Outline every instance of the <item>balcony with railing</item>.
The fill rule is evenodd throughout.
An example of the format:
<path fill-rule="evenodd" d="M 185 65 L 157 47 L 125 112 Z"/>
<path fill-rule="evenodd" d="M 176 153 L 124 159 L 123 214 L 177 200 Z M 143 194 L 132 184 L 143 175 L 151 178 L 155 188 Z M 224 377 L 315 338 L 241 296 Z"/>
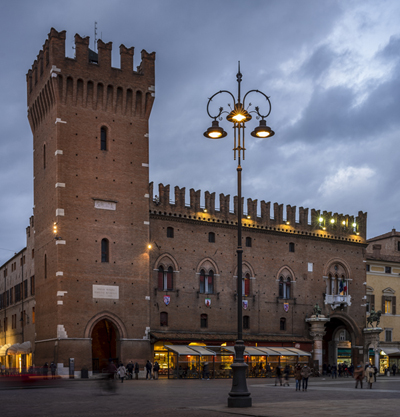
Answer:
<path fill-rule="evenodd" d="M 326 305 L 330 305 L 333 310 L 338 307 L 341 306 L 345 307 L 350 306 L 351 306 L 351 296 L 347 294 L 348 295 L 343 295 L 337 294 L 335 295 L 325 294 L 325 298 L 324 303 Z"/>

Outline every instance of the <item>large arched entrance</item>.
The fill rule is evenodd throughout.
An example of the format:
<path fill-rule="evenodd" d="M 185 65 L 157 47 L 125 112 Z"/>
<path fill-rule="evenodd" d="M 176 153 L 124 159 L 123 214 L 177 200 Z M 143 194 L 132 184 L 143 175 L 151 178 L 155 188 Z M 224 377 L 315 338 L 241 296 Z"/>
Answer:
<path fill-rule="evenodd" d="M 350 364 L 355 362 L 356 358 L 354 358 L 353 349 L 355 345 L 355 336 L 352 328 L 345 321 L 335 317 L 332 317 L 325 327 L 326 333 L 323 340 L 323 363 L 332 365 L 334 364 L 338 366 L 341 363 L 345 363 L 349 366 Z"/>
<path fill-rule="evenodd" d="M 92 368 L 94 373 L 100 372 L 107 367 L 110 360 L 113 360 L 116 365 L 118 361 L 117 352 L 117 342 L 119 339 L 119 334 L 116 326 L 108 319 L 103 319 L 96 323 L 96 324 L 93 328 L 91 336 L 92 340 Z"/>

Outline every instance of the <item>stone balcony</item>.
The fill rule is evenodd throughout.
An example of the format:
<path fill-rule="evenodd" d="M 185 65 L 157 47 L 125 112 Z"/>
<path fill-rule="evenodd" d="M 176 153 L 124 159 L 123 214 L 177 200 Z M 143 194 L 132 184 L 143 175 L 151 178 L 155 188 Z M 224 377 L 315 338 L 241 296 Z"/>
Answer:
<path fill-rule="evenodd" d="M 330 305 L 333 310 L 338 307 L 342 305 L 345 307 L 350 306 L 351 306 L 351 296 L 349 295 L 331 295 L 325 294 L 324 304 L 326 305 Z"/>

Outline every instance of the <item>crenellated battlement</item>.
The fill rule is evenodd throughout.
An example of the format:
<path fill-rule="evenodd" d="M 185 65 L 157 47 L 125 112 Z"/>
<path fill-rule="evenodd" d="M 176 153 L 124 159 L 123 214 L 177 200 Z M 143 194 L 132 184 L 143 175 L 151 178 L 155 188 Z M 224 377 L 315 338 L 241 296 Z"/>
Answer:
<path fill-rule="evenodd" d="M 154 99 L 155 65 L 155 52 L 151 53 L 141 50 L 141 63 L 134 72 L 134 48 L 121 45 L 119 49 L 120 53 L 120 68 L 112 68 L 112 42 L 105 43 L 100 38 L 97 42 L 97 53 L 89 48 L 89 37 L 82 37 L 78 34 L 75 35 L 75 58 L 65 57 L 65 47 L 66 31 L 59 32 L 52 28 L 44 45 L 26 76 L 28 104 L 28 118 L 34 131 L 55 104 L 75 106 L 143 118 L 149 118 Z"/>
<path fill-rule="evenodd" d="M 273 218 L 271 214 L 271 203 L 262 200 L 258 207 L 258 200 L 247 199 L 247 212 L 243 210 L 244 198 L 241 199 L 243 218 L 243 227 L 271 230 L 279 232 L 314 236 L 318 237 L 345 240 L 360 243 L 366 243 L 366 229 L 367 213 L 359 211 L 357 216 L 346 215 L 342 214 L 300 207 L 297 212 L 296 206 L 287 205 L 285 211 L 283 204 L 273 203 Z M 185 188 L 174 187 L 174 194 L 175 201 L 171 202 L 169 185 L 158 184 L 158 194 L 153 191 L 153 183 L 150 183 L 149 189 L 150 201 L 150 214 L 170 216 L 223 224 L 237 225 L 238 197 L 234 197 L 234 208 L 230 208 L 230 195 L 219 194 L 219 210 L 216 209 L 215 200 L 215 193 L 204 192 L 204 207 L 201 206 L 201 190 L 190 189 L 190 200 L 188 205 L 185 200 Z"/>

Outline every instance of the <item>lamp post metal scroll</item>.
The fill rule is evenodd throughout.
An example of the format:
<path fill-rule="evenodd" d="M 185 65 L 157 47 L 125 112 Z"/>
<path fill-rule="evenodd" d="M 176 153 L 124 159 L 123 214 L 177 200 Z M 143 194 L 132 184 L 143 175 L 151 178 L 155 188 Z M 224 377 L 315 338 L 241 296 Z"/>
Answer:
<path fill-rule="evenodd" d="M 245 124 L 252 119 L 251 113 L 255 113 L 258 120 L 261 119 L 259 125 L 251 133 L 252 137 L 261 138 L 271 137 L 275 134 L 270 127 L 268 127 L 265 120 L 271 112 L 271 103 L 268 96 L 258 90 L 251 90 L 247 92 L 241 101 L 241 90 L 240 86 L 242 79 L 239 62 L 238 74 L 237 72 L 238 93 L 237 98 L 229 91 L 223 90 L 216 93 L 208 100 L 207 109 L 207 113 L 212 120 L 212 125 L 204 134 L 205 137 L 212 139 L 220 139 L 228 135 L 219 124 L 218 119 L 222 121 L 222 115 L 226 113 L 226 119 L 233 124 L 234 136 L 234 160 L 238 160 L 237 171 L 237 183 L 238 205 L 237 209 L 238 221 L 237 269 L 237 340 L 235 344 L 235 358 L 233 364 L 231 365 L 233 374 L 232 388 L 229 393 L 228 402 L 228 407 L 252 407 L 252 399 L 250 393 L 247 388 L 246 377 L 246 370 L 248 365 L 244 361 L 244 355 L 245 346 L 243 340 L 242 307 L 242 255 L 243 251 L 242 246 L 242 193 L 241 176 L 242 172 L 241 161 L 245 159 Z M 231 96 L 233 103 L 233 107 L 229 104 L 231 111 L 229 112 L 220 107 L 216 116 L 210 115 L 210 104 L 215 96 L 225 93 Z M 261 114 L 258 106 L 254 107 L 254 110 L 246 110 L 245 105 L 246 97 L 251 93 L 259 93 L 264 97 L 268 105 L 268 111 L 265 115 Z M 251 109 L 251 102 L 247 108 Z"/>

